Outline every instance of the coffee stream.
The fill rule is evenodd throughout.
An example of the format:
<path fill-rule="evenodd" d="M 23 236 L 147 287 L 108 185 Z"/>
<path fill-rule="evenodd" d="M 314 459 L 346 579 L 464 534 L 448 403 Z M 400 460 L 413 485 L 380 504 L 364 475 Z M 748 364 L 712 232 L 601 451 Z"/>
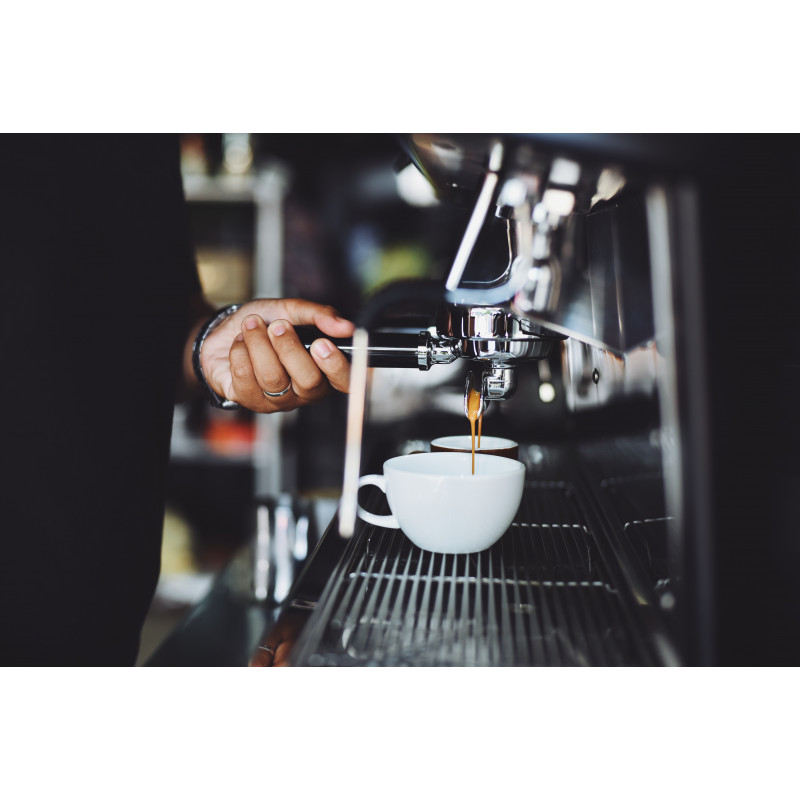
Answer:
<path fill-rule="evenodd" d="M 478 448 L 480 448 L 480 441 L 482 425 L 481 402 L 481 393 L 472 387 L 470 387 L 467 399 L 467 416 L 470 422 L 472 446 L 472 474 L 475 474 L 475 453 L 476 449 L 475 438 L 475 427 L 476 419 L 478 422 Z"/>

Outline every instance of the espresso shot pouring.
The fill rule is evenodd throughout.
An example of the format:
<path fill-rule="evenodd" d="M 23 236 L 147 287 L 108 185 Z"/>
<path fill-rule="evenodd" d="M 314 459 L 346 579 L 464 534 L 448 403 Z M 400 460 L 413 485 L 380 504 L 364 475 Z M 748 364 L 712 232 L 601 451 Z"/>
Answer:
<path fill-rule="evenodd" d="M 486 402 L 483 396 L 483 386 L 480 376 L 471 371 L 467 375 L 464 404 L 465 414 L 470 423 L 472 460 L 472 474 L 475 474 L 476 427 L 477 420 L 477 447 L 480 448 L 481 435 L 483 415 L 486 408 Z M 479 384 L 476 389 L 475 383 Z"/>

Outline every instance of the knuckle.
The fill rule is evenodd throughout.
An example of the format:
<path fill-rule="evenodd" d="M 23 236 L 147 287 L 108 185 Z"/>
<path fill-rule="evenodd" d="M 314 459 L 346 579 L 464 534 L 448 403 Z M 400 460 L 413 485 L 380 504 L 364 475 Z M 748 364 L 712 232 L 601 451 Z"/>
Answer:
<path fill-rule="evenodd" d="M 350 368 L 349 363 L 340 352 L 331 355 L 325 362 L 325 367 L 324 372 L 330 380 L 345 381 L 349 380 Z"/>
<path fill-rule="evenodd" d="M 290 315 L 295 316 L 301 307 L 304 302 L 298 298 L 288 298 L 283 302 L 285 302 L 285 306 Z"/>
<path fill-rule="evenodd" d="M 306 394 L 312 393 L 325 383 L 324 377 L 318 370 L 311 368 L 298 370 L 295 373 L 295 381 L 298 387 Z"/>
<path fill-rule="evenodd" d="M 251 378 L 252 372 L 249 364 L 243 363 L 232 364 L 231 365 L 231 373 L 235 381 L 243 382 Z"/>
<path fill-rule="evenodd" d="M 318 325 L 320 319 L 337 316 L 337 311 L 332 305 L 319 305 L 313 316 L 316 325 Z"/>

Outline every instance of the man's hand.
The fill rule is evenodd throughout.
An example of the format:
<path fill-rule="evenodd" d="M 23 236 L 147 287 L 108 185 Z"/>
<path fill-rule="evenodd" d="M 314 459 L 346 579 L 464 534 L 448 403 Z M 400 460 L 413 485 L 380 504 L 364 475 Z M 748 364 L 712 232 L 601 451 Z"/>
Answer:
<path fill-rule="evenodd" d="M 282 611 L 274 626 L 269 632 L 251 658 L 248 667 L 287 667 L 291 665 L 289 659 L 293 648 L 311 612 L 289 608 Z"/>
<path fill-rule="evenodd" d="M 333 337 L 349 337 L 355 332 L 353 323 L 340 318 L 332 307 L 298 299 L 262 299 L 248 302 L 208 336 L 202 347 L 201 364 L 206 380 L 218 394 L 251 410 L 264 413 L 289 410 L 318 402 L 333 388 L 346 394 L 349 385 L 350 365 L 342 353 L 326 338 L 316 339 L 308 352 L 298 338 L 292 325 L 314 325 L 322 332 Z M 265 392 L 277 394 L 288 388 L 288 392 L 277 397 L 269 397 Z"/>

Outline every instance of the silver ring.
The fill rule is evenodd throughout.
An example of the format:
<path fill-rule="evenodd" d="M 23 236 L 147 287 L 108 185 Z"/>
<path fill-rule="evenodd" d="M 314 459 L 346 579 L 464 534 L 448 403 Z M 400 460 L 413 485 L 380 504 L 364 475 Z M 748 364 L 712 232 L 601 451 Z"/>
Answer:
<path fill-rule="evenodd" d="M 276 652 L 272 647 L 265 645 L 260 645 L 258 649 L 270 653 L 273 657 L 274 658 L 276 654 Z"/>
<path fill-rule="evenodd" d="M 281 397 L 288 393 L 292 386 L 291 381 L 290 384 L 283 390 L 279 392 L 275 393 L 270 392 L 266 390 L 262 390 L 263 394 L 268 397 L 272 398 L 276 398 Z"/>

